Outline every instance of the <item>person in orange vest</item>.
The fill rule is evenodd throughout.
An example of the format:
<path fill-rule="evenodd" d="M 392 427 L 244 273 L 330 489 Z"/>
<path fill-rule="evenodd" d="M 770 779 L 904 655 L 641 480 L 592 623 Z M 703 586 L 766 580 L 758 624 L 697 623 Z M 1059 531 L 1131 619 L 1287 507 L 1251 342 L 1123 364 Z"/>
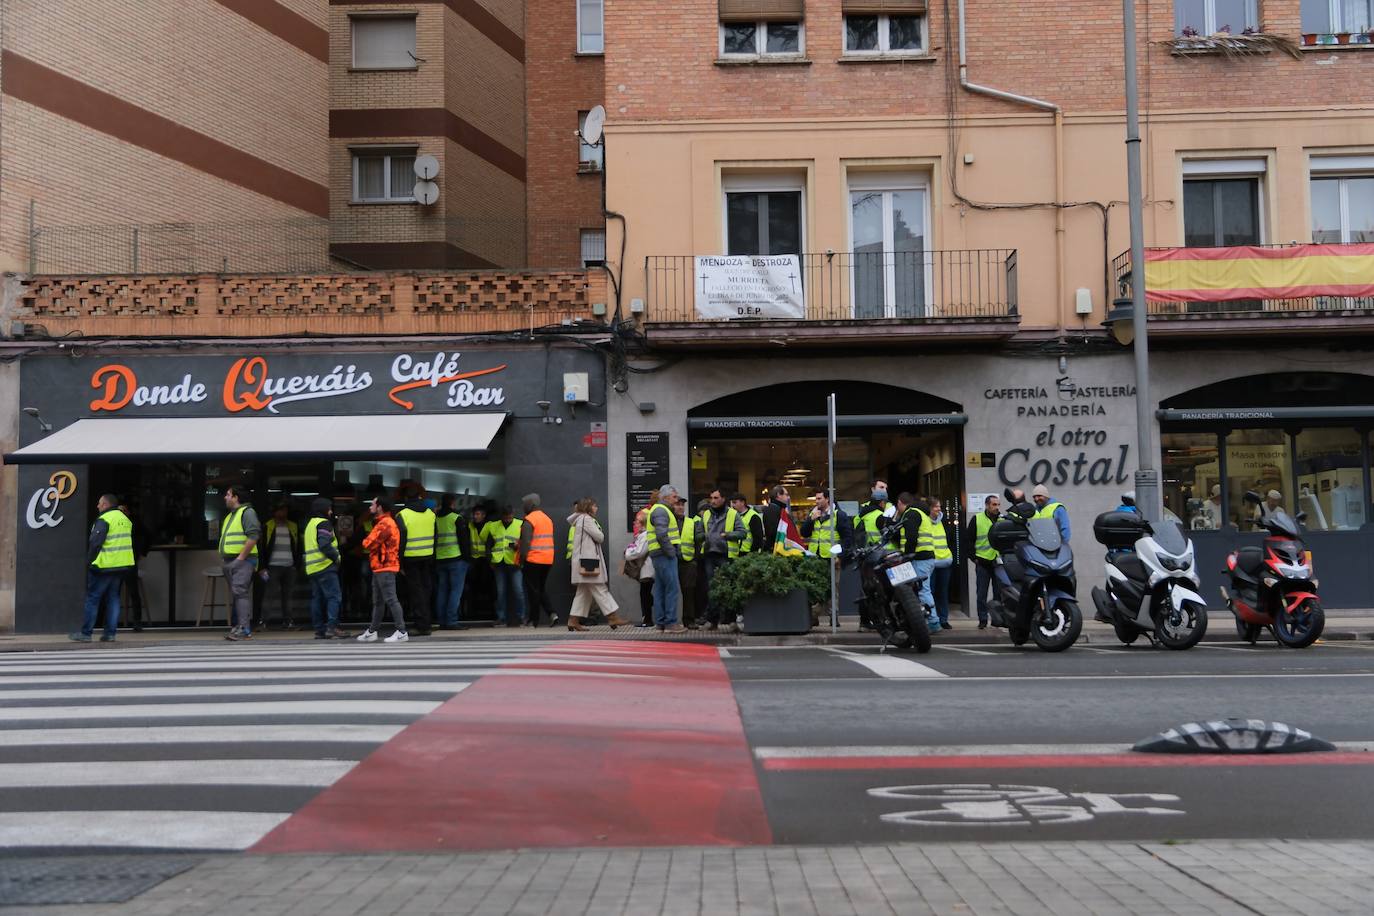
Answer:
<path fill-rule="evenodd" d="M 520 538 L 520 555 L 522 559 L 522 574 L 525 587 L 528 593 L 528 626 L 538 627 L 541 622 L 541 610 L 546 614 L 549 626 L 557 625 L 558 619 L 547 593 L 547 581 L 555 557 L 553 521 L 541 510 L 541 499 L 538 493 L 530 493 L 521 498 L 524 515 Z"/>

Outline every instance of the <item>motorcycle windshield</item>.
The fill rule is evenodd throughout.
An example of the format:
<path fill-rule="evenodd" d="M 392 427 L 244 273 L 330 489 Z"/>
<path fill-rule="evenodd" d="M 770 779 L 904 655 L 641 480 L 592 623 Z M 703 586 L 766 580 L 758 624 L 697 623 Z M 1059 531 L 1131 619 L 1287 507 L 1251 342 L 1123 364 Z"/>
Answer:
<path fill-rule="evenodd" d="M 1181 556 L 1188 548 L 1188 539 L 1177 522 L 1169 521 L 1164 521 L 1152 525 L 1153 537 L 1161 551 L 1172 556 Z"/>
<path fill-rule="evenodd" d="M 1264 527 L 1274 534 L 1295 538 L 1299 538 L 1299 531 L 1296 521 L 1284 511 L 1280 509 L 1273 512 L 1266 517 L 1262 523 Z"/>
<path fill-rule="evenodd" d="M 1031 519 L 1027 525 L 1031 543 L 1037 548 L 1047 553 L 1059 550 L 1062 545 L 1062 538 L 1056 521 L 1051 518 Z"/>

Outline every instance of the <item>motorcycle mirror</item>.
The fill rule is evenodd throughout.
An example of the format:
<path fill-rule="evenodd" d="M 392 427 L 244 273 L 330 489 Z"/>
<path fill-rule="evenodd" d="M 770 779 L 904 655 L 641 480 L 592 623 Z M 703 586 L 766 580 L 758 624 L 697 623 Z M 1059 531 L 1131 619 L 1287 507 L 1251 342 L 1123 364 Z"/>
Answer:
<path fill-rule="evenodd" d="M 1249 503 L 1257 505 L 1262 502 L 1260 495 L 1254 491 L 1246 491 L 1243 496 L 1243 501 Z"/>
<path fill-rule="evenodd" d="M 840 557 L 843 553 L 843 547 L 839 544 L 832 544 L 829 550 L 830 557 Z"/>
<path fill-rule="evenodd" d="M 1306 521 L 1308 517 L 1306 512 L 1299 512 L 1295 517 L 1296 522 L 1302 525 Z"/>

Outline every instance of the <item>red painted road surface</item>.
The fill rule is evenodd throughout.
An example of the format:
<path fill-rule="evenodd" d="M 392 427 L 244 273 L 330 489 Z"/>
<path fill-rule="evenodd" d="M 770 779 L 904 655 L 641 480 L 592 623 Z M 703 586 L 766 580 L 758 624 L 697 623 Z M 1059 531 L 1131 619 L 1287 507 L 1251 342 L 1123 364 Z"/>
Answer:
<path fill-rule="evenodd" d="M 374 752 L 253 847 L 254 852 L 357 852 L 391 850 L 477 850 L 533 847 L 754 845 L 771 843 L 771 834 L 750 752 L 727 673 L 716 649 L 710 646 L 588 642 L 541 650 L 503 667 L 543 672 L 484 677 Z"/>

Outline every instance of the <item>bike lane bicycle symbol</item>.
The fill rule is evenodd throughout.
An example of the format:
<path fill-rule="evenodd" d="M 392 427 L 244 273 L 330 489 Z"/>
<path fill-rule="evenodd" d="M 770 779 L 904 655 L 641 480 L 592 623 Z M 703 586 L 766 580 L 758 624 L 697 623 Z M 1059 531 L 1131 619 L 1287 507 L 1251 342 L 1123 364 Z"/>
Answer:
<path fill-rule="evenodd" d="M 1100 816 L 1129 815 L 1163 816 L 1187 814 L 1182 810 L 1149 803 L 1179 803 L 1179 796 L 1169 794 L 1068 792 L 1045 786 L 978 784 L 937 784 L 871 788 L 866 793 L 873 798 L 898 800 L 911 803 L 915 809 L 880 815 L 883 822 L 905 825 L 1015 826 L 1034 824 L 1064 824 L 1089 822 Z"/>

